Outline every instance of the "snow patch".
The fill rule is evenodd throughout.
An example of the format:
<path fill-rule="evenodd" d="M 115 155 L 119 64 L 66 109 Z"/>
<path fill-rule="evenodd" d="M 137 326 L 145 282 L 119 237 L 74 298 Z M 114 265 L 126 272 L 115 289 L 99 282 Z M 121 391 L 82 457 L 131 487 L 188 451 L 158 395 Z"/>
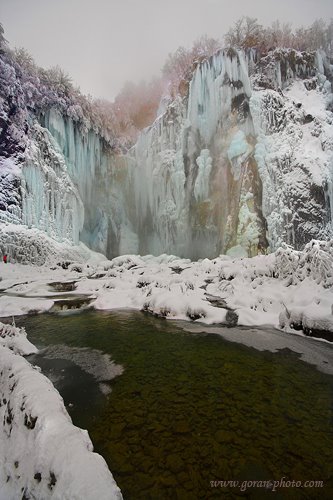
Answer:
<path fill-rule="evenodd" d="M 32 349 L 20 337 L 25 338 L 25 334 L 20 330 L 0 324 L 1 339 L 0 348 L 0 391 L 1 395 L 0 418 L 3 423 L 0 429 L 0 499 L 15 500 L 24 496 L 28 498 L 81 499 L 121 499 L 122 495 L 113 478 L 103 458 L 95 453 L 87 432 L 74 426 L 64 406 L 62 399 L 49 380 L 20 356 L 9 350 L 10 342 L 17 341 L 14 351 L 28 354 Z M 3 347 L 3 340 L 6 336 L 12 340 L 6 341 L 7 347 Z"/>

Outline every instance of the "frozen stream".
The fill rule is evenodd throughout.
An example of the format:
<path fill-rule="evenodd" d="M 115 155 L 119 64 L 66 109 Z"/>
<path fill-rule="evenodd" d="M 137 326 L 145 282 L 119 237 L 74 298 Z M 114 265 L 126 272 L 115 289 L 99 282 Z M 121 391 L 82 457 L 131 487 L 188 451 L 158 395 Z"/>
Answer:
<path fill-rule="evenodd" d="M 281 489 L 282 498 L 332 498 L 333 378 L 333 348 L 331 344 L 267 329 L 258 330 L 246 328 L 224 329 L 163 320 L 141 313 L 128 311 L 104 313 L 90 311 L 71 315 L 47 314 L 21 318 L 16 323 L 25 325 L 30 340 L 43 350 L 30 361 L 39 364 L 61 393 L 75 424 L 87 428 L 96 450 L 104 456 L 125 499 L 212 498 L 237 498 L 241 496 L 257 498 L 266 492 L 249 489 L 242 493 L 239 487 L 211 487 L 211 481 L 228 480 L 242 481 L 247 480 L 279 480 L 283 477 L 301 481 L 323 481 L 324 488 Z M 106 373 L 97 368 L 104 355 L 109 354 Z M 86 361 L 80 359 L 82 351 L 86 353 Z"/>

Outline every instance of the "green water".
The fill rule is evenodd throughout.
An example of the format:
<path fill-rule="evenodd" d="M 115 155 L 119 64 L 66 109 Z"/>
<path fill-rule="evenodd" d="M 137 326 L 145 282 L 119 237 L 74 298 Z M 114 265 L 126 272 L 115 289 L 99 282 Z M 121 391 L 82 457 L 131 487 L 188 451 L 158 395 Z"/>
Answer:
<path fill-rule="evenodd" d="M 120 312 L 107 314 L 90 312 L 71 316 L 46 315 L 25 318 L 22 322 L 26 325 L 30 340 L 38 345 L 61 344 L 94 348 L 110 353 L 114 361 L 126 367 L 124 373 L 111 382 L 112 392 L 108 397 L 98 396 L 92 389 L 69 409 L 75 424 L 87 428 L 97 451 L 104 456 L 123 494 L 125 499 L 150 499 L 269 498 L 333 498 L 333 382 L 331 377 L 300 361 L 297 355 L 285 350 L 278 353 L 262 352 L 241 345 L 228 342 L 215 335 L 196 335 L 184 332 L 180 326 L 139 313 Z M 294 481 L 322 480 L 325 488 L 282 488 L 273 493 L 263 488 L 251 488 L 242 493 L 239 487 L 211 487 L 210 481 L 229 480 L 279 480 L 283 477 Z"/>

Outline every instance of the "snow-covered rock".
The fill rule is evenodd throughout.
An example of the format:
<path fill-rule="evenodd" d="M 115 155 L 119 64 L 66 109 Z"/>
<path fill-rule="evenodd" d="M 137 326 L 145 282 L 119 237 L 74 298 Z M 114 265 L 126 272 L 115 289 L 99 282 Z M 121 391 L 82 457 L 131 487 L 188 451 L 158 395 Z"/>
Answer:
<path fill-rule="evenodd" d="M 25 332 L 17 328 L 0 323 L 0 417 L 1 421 L 0 434 L 0 500 L 15 500 L 19 498 L 81 499 L 102 500 L 122 499 L 122 495 L 113 478 L 103 458 L 99 455 L 93 452 L 93 447 L 87 432 L 74 426 L 66 410 L 62 399 L 49 380 L 18 354 L 28 354 L 37 350 L 26 340 Z"/>
<path fill-rule="evenodd" d="M 0 323 L 0 346 L 8 348 L 16 354 L 20 354 L 25 355 L 32 354 L 37 352 L 37 348 L 27 339 L 27 335 L 24 328 L 17 328 L 9 324 Z"/>
<path fill-rule="evenodd" d="M 89 298 L 89 306 L 102 310 L 129 308 L 140 310 L 165 318 L 187 320 L 210 324 L 259 326 L 271 325 L 288 329 L 293 324 L 308 327 L 313 320 L 318 323 L 321 317 L 328 331 L 333 331 L 333 325 L 330 321 L 333 303 L 332 284 L 333 270 L 332 241 L 323 242 L 312 240 L 302 252 L 285 245 L 270 255 L 260 255 L 250 258 L 225 256 L 193 262 L 170 255 L 152 256 L 124 255 L 109 261 L 97 261 L 79 272 L 75 270 L 58 268 L 41 268 L 39 277 L 31 266 L 18 266 L 15 276 L 9 265 L 0 264 L 1 284 L 5 294 L 0 298 L 0 315 L 23 314 L 36 307 L 35 300 L 39 301 L 40 310 L 52 308 L 54 297 L 49 301 L 48 296 L 55 293 L 47 286 L 53 281 L 66 286 L 74 283 L 71 294 Z M 301 313 L 305 322 L 293 320 L 294 316 L 298 318 Z M 316 329 L 325 329 L 319 325 Z M 11 296 L 6 295 L 7 289 Z"/>
<path fill-rule="evenodd" d="M 8 254 L 8 262 L 27 264 L 30 263 L 36 265 L 55 265 L 67 267 L 75 263 L 79 264 L 90 262 L 105 261 L 105 256 L 92 251 L 82 243 L 75 245 L 70 239 L 59 242 L 47 235 L 42 230 L 35 228 L 28 228 L 27 226 L 7 223 L 0 226 L 0 255 Z"/>

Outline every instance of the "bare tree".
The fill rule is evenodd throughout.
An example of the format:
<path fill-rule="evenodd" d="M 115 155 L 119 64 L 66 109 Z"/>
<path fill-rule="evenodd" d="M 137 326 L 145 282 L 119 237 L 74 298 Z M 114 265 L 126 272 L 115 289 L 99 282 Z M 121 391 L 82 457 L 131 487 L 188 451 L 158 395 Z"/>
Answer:
<path fill-rule="evenodd" d="M 241 48 L 246 48 L 259 46 L 263 40 L 263 34 L 264 30 L 261 24 L 259 24 L 257 19 L 246 16 L 241 18 L 236 21 L 233 27 L 229 30 L 225 36 L 225 42 L 228 46 L 232 47 Z"/>
<path fill-rule="evenodd" d="M 192 50 L 192 58 L 204 57 L 208 57 L 212 55 L 221 48 L 221 42 L 214 38 L 208 37 L 207 35 L 203 35 L 194 42 Z"/>
<path fill-rule="evenodd" d="M 244 17 L 242 17 L 235 22 L 233 27 L 229 29 L 224 38 L 225 40 L 226 45 L 230 46 L 231 47 L 242 47 L 244 35 Z"/>
<path fill-rule="evenodd" d="M 321 19 L 316 19 L 313 23 L 308 31 L 308 42 L 309 48 L 313 50 L 320 49 L 326 49 L 326 26 L 325 22 Z"/>

